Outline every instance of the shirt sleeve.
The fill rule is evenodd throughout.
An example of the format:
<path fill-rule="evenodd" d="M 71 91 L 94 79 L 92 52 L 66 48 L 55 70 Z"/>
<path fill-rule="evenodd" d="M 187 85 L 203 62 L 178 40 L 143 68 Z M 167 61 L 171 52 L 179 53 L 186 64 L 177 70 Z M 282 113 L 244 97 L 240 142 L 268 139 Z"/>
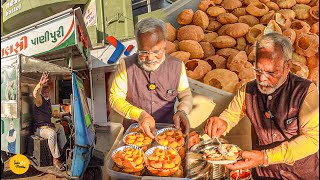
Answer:
<path fill-rule="evenodd" d="M 319 148 L 319 94 L 316 85 L 312 83 L 309 88 L 307 94 L 303 103 L 302 103 L 300 111 L 298 115 L 299 121 L 299 125 L 300 135 L 292 140 L 284 142 L 278 146 L 272 149 L 267 150 L 267 153 L 269 164 L 284 163 L 289 164 L 293 164 L 294 162 L 317 152 Z"/>
<path fill-rule="evenodd" d="M 183 62 L 180 63 L 182 63 L 182 67 L 181 72 L 180 79 L 178 87 L 178 92 L 182 92 L 187 89 L 189 88 L 189 84 L 188 79 L 186 72 L 186 70 L 185 66 Z"/>
<path fill-rule="evenodd" d="M 193 104 L 192 94 L 190 89 L 188 79 L 186 74 L 186 70 L 185 66 L 183 62 L 180 63 L 182 63 L 182 67 L 181 71 L 179 84 L 178 87 L 178 98 L 179 102 L 177 106 L 177 110 L 182 110 L 186 112 L 186 114 L 189 114 L 192 108 Z"/>
<path fill-rule="evenodd" d="M 114 71 L 113 79 L 110 90 L 109 102 L 112 109 L 113 109 L 121 115 L 128 119 L 136 120 L 137 121 L 143 111 L 143 110 L 130 104 L 126 99 L 128 87 L 127 82 L 127 74 L 124 59 L 121 59 L 117 68 L 115 72 Z"/>
<path fill-rule="evenodd" d="M 225 135 L 236 125 L 237 125 L 240 120 L 246 115 L 245 98 L 246 89 L 246 85 L 245 83 L 237 92 L 237 93 L 229 104 L 227 109 L 225 109 L 220 115 L 220 116 L 218 117 L 227 122 L 227 129 L 223 135 Z"/>
<path fill-rule="evenodd" d="M 39 82 L 34 89 L 33 93 L 34 101 L 35 105 L 38 107 L 40 107 L 42 104 L 42 98 L 40 94 L 42 88 Z"/>

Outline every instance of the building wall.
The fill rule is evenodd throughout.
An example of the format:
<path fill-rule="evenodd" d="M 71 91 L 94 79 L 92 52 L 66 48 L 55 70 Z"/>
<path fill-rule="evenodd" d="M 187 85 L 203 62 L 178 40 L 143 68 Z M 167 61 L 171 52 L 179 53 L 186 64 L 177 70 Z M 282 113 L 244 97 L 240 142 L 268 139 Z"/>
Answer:
<path fill-rule="evenodd" d="M 67 9 L 77 7 L 77 6 L 86 4 L 88 0 L 8 0 L 1 6 L 3 10 L 4 34 L 8 34 L 19 29 L 53 15 L 63 11 Z"/>
<path fill-rule="evenodd" d="M 93 83 L 93 106 L 94 110 L 93 115 L 94 124 L 96 124 L 102 126 L 106 126 L 107 124 L 107 120 L 106 101 L 106 95 L 105 82 L 105 78 L 104 73 L 97 73 L 99 74 L 94 74 L 92 75 Z"/>

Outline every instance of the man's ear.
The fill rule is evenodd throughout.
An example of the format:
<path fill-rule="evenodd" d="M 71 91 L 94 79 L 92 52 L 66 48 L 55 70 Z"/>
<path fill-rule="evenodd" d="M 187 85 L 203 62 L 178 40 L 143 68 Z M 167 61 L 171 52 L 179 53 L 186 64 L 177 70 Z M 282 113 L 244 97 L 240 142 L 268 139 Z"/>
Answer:
<path fill-rule="evenodd" d="M 284 69 L 285 67 L 285 71 L 287 71 L 289 73 L 292 66 L 292 61 L 290 58 L 285 65 Z"/>
<path fill-rule="evenodd" d="M 292 66 L 292 60 L 290 58 L 286 64 L 287 68 L 289 68 L 289 70 Z"/>

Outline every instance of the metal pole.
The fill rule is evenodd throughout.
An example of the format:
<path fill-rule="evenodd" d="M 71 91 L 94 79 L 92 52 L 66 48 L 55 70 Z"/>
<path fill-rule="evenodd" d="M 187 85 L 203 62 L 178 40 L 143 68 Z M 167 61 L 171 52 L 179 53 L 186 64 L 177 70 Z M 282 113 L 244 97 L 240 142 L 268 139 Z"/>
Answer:
<path fill-rule="evenodd" d="M 147 3 L 148 13 L 151 12 L 151 7 L 150 0 L 147 0 Z"/>
<path fill-rule="evenodd" d="M 93 122 L 95 121 L 94 116 L 94 106 L 93 99 L 94 101 L 93 90 L 93 85 L 92 72 L 90 67 L 89 72 L 90 85 L 91 99 L 90 97 L 91 101 L 91 113 L 90 111 L 91 115 L 91 116 L 93 120 Z"/>

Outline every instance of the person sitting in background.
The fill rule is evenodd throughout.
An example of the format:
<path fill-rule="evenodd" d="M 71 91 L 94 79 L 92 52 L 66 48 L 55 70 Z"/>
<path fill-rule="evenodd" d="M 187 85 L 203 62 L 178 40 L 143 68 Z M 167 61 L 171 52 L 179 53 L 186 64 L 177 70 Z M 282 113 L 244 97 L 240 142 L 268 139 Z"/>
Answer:
<path fill-rule="evenodd" d="M 45 84 L 49 81 L 49 77 L 48 73 L 43 73 L 39 82 L 36 86 L 33 92 L 34 102 L 34 106 L 33 110 L 36 130 L 36 135 L 46 139 L 48 139 L 49 148 L 53 157 L 53 165 L 58 169 L 62 171 L 66 169 L 64 167 L 61 163 L 59 159 L 61 155 L 62 150 L 67 142 L 63 126 L 58 123 L 54 124 L 50 121 L 52 117 L 59 118 L 70 113 L 65 113 L 61 114 L 57 113 L 56 114 L 52 114 L 49 92 L 49 86 Z"/>

